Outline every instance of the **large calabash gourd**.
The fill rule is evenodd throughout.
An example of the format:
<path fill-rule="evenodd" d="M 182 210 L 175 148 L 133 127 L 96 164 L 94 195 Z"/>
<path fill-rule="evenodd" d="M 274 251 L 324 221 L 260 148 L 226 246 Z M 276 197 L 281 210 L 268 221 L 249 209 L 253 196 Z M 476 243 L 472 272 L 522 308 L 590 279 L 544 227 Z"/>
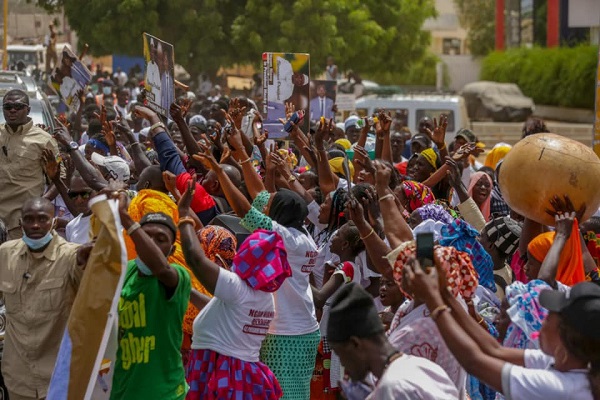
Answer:
<path fill-rule="evenodd" d="M 600 205 L 600 160 L 591 148 L 578 142 L 556 134 L 544 133 L 529 136 L 518 142 L 507 154 L 500 168 L 499 181 L 501 192 L 508 205 L 518 213 L 537 222 L 547 225 L 554 225 L 554 219 L 544 211 L 551 208 L 550 199 L 554 196 L 568 195 L 578 210 L 584 202 L 587 208 L 582 221 L 586 220 L 597 211 Z"/>

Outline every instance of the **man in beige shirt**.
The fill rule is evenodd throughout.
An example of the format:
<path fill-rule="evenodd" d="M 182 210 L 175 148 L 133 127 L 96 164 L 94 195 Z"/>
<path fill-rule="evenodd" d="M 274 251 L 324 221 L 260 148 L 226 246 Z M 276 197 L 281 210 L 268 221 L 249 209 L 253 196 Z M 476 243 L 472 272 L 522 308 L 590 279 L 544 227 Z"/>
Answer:
<path fill-rule="evenodd" d="M 46 148 L 52 150 L 53 154 L 58 155 L 58 148 L 56 142 L 49 133 L 40 128 L 33 125 L 33 121 L 28 115 L 30 111 L 29 99 L 26 93 L 20 90 L 11 90 L 3 97 L 3 112 L 6 123 L 0 125 L 0 189 L 0 216 L 7 224 L 9 231 L 9 239 L 17 239 L 21 237 L 22 233 L 19 223 L 21 208 L 24 202 L 28 199 L 41 196 L 44 192 L 45 182 L 46 182 L 41 162 L 42 151 Z"/>
<path fill-rule="evenodd" d="M 9 241 L 0 246 L 0 288 L 5 302 L 7 323 L 4 342 L 4 350 L 2 362 L 2 372 L 11 400 L 41 399 L 45 398 L 60 345 L 66 325 L 91 248 L 91 244 L 82 246 L 67 242 L 53 230 L 55 222 L 53 204 L 45 198 L 33 198 L 25 202 L 22 209 L 23 238 Z"/>

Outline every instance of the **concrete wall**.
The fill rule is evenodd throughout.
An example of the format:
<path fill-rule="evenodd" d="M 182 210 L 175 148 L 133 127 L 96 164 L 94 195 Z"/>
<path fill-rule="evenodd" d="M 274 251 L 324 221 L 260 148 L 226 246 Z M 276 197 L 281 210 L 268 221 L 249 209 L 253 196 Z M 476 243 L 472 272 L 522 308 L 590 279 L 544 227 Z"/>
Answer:
<path fill-rule="evenodd" d="M 481 65 L 480 61 L 478 59 L 474 59 L 471 55 L 440 55 L 441 60 L 446 64 L 450 79 L 449 89 L 456 91 L 460 91 L 465 84 L 479 80 Z"/>

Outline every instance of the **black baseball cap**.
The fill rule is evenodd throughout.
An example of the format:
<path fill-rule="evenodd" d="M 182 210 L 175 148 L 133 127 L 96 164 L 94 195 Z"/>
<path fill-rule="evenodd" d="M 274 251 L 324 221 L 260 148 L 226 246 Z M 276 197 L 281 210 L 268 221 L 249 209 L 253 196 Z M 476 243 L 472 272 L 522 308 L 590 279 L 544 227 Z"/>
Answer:
<path fill-rule="evenodd" d="M 541 305 L 550 311 L 559 313 L 564 320 L 573 328 L 584 336 L 596 338 L 600 336 L 600 286 L 591 282 L 582 282 L 573 286 L 569 292 L 563 292 L 556 290 L 546 290 L 541 292 L 539 299 Z"/>
<path fill-rule="evenodd" d="M 457 137 L 455 138 L 461 137 L 466 141 L 470 143 L 476 143 L 477 139 L 473 132 L 469 129 L 463 128 L 458 131 L 455 137 Z"/>
<path fill-rule="evenodd" d="M 172 231 L 175 239 L 177 232 L 177 228 L 172 218 L 164 213 L 160 212 L 153 213 L 149 213 L 143 216 L 140 222 L 141 226 L 152 223 L 153 224 L 159 224 L 165 226 Z"/>

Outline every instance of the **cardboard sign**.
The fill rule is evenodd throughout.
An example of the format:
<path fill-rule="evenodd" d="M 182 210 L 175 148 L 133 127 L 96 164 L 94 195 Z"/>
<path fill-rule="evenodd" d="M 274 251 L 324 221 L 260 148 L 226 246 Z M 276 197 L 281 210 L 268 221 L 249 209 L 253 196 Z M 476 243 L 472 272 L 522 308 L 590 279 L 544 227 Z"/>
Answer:
<path fill-rule="evenodd" d="M 85 89 L 92 79 L 92 74 L 73 52 L 66 46 L 62 49 L 60 64 L 53 70 L 50 76 L 50 86 L 57 94 L 61 99 L 73 112 L 77 112 L 80 107 L 79 93 L 85 93 Z"/>
<path fill-rule="evenodd" d="M 296 111 L 304 110 L 306 116 L 310 116 L 309 92 L 310 74 L 310 54 L 298 53 L 263 53 L 263 93 L 264 97 L 263 108 L 263 126 L 268 130 L 270 138 L 286 138 L 289 134 L 284 130 L 279 118 L 286 120 L 285 109 L 285 104 L 289 102 L 294 104 Z M 309 118 L 305 117 L 300 125 L 304 132 L 308 130 Z"/>
<path fill-rule="evenodd" d="M 356 107 L 356 97 L 354 94 L 338 93 L 337 95 L 336 102 L 338 110 L 339 111 L 355 111 Z"/>
<path fill-rule="evenodd" d="M 169 116 L 169 108 L 175 99 L 174 82 L 174 46 L 146 33 L 143 34 L 144 50 L 144 57 L 146 64 L 146 70 L 144 78 L 144 83 L 147 93 L 146 98 L 148 103 L 147 106 L 157 113 L 167 117 Z"/>

